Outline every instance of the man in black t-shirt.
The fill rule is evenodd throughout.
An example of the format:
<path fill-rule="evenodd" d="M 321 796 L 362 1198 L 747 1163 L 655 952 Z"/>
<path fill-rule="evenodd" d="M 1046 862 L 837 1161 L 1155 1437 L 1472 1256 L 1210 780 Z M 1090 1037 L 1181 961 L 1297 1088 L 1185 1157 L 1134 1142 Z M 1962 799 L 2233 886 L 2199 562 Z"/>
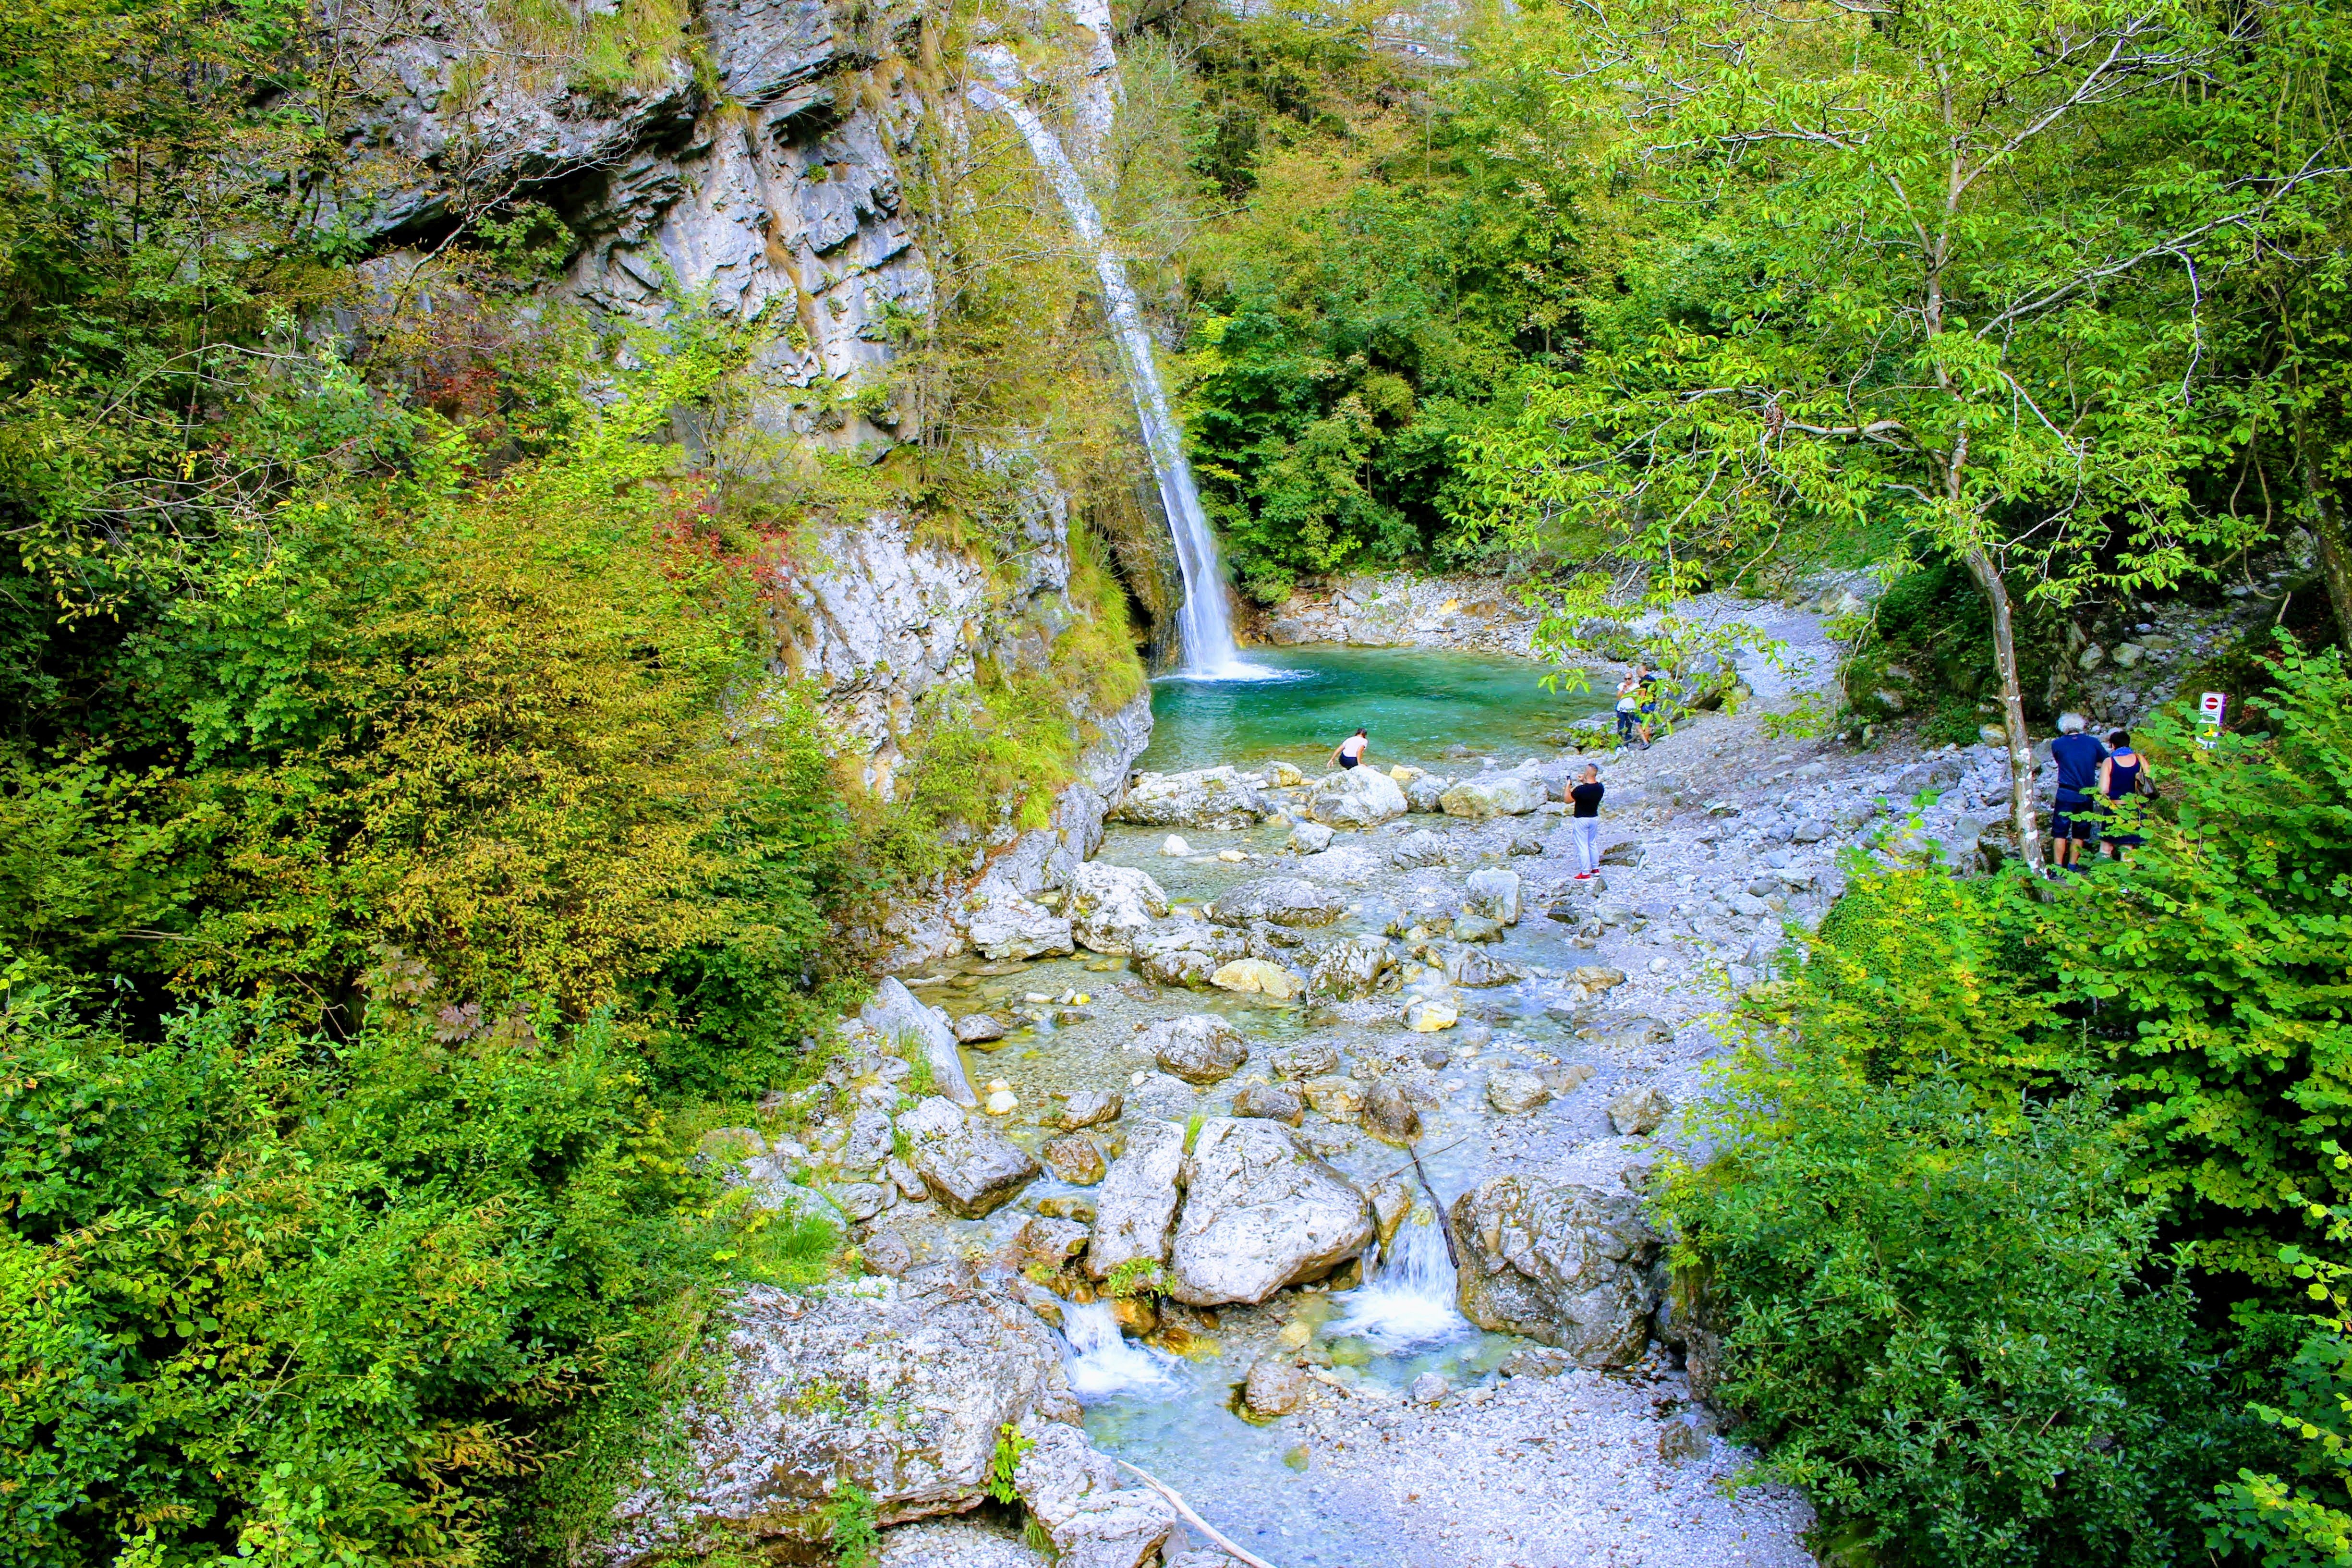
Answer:
<path fill-rule="evenodd" d="M 2098 827 L 2095 800 L 2100 767 L 2109 754 L 2095 736 L 2084 732 L 2085 721 L 2078 714 L 2065 713 L 2059 720 L 2060 733 L 2053 742 L 2052 753 L 2057 773 L 2056 807 L 2052 819 L 2052 865 L 2056 868 L 2074 868 L 2083 844 L 2095 842 Z"/>
<path fill-rule="evenodd" d="M 1605 791 L 1599 779 L 1597 765 L 1587 764 L 1579 782 L 1568 792 L 1572 812 L 1571 823 L 1582 868 L 1574 879 L 1587 879 L 1597 874 L 1600 863 L 1598 811 Z"/>

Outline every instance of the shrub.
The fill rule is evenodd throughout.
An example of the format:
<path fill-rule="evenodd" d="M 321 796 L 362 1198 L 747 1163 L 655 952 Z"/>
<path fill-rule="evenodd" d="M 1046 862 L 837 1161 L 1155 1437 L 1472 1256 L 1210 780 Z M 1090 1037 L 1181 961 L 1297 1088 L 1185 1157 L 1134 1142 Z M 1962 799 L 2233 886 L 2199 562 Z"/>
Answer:
<path fill-rule="evenodd" d="M 1720 1400 L 1738 1415 L 1739 1436 L 1762 1450 L 1761 1474 L 1803 1488 L 1821 1514 L 1823 1535 L 1899 1562 L 1961 1565 L 2166 1562 L 2193 1532 L 2188 1518 L 2216 1426 L 2183 1286 L 2146 1284 L 2159 1205 L 2128 1194 L 2129 1151 L 2112 1135 L 2105 1089 L 2086 1086 L 2046 1104 L 2017 1098 L 1991 1106 L 1979 1085 L 1937 1070 L 1880 1085 L 1809 1052 L 1786 1066 L 1750 1054 L 1717 1120 L 1719 1150 L 1707 1165 L 1674 1173 L 1664 1204 L 1680 1233 L 1677 1264 L 1703 1270 L 1721 1318 Z"/>

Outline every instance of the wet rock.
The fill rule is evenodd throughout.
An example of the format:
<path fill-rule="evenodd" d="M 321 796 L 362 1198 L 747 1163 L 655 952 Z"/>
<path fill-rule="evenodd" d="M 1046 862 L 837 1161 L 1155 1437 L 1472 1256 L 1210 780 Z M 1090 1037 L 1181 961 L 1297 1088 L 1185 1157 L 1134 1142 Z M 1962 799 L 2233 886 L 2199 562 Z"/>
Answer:
<path fill-rule="evenodd" d="M 1659 1459 L 1669 1464 L 1678 1464 L 1687 1460 L 1706 1458 L 1711 1447 L 1706 1435 L 1696 1426 L 1681 1419 L 1669 1419 L 1662 1429 L 1657 1443 Z"/>
<path fill-rule="evenodd" d="M 1302 1369 L 1291 1362 L 1267 1359 L 1254 1363 L 1247 1373 L 1244 1394 L 1244 1404 L 1254 1415 L 1270 1419 L 1294 1413 L 1305 1397 L 1307 1380 Z"/>
<path fill-rule="evenodd" d="M 1117 1468 L 1092 1447 L 1082 1431 L 1067 1425 L 1033 1420 L 1023 1425 L 1023 1435 L 1032 1440 L 1014 1470 L 1013 1486 L 1031 1518 L 1049 1537 L 1058 1568 L 1135 1568 L 1153 1559 L 1175 1531 L 1179 1517 L 1162 1494 L 1145 1487 L 1124 1487 Z"/>
<path fill-rule="evenodd" d="M 1009 1202 L 1042 1173 L 1037 1161 L 1010 1141 L 984 1128 L 967 1126 L 944 1137 L 917 1144 L 909 1162 L 922 1176 L 932 1196 L 946 1212 L 965 1219 L 981 1218 Z"/>
<path fill-rule="evenodd" d="M 1452 1392 L 1451 1386 L 1443 1376 L 1433 1372 L 1424 1372 L 1414 1378 L 1409 1387 L 1408 1395 L 1413 1404 L 1433 1405 L 1441 1403 Z"/>
<path fill-rule="evenodd" d="M 1491 1179 L 1458 1198 L 1449 1217 L 1461 1259 L 1457 1300 L 1465 1315 L 1489 1331 L 1516 1333 L 1562 1349 L 1584 1367 L 1623 1366 L 1637 1360 L 1648 1343 L 1650 1315 L 1656 1303 L 1650 1269 L 1661 1243 L 1642 1215 L 1641 1201 L 1634 1194 L 1604 1194 L 1597 1189 L 1522 1174 Z"/>
<path fill-rule="evenodd" d="M 1138 973 L 1145 981 L 1162 986 L 1197 988 L 1205 985 L 1223 960 L 1179 938 L 1154 937 L 1140 940 L 1133 952 Z"/>
<path fill-rule="evenodd" d="M 1313 1078 L 1336 1072 L 1339 1063 L 1339 1054 L 1333 1045 L 1324 1040 L 1309 1040 L 1275 1052 L 1270 1058 L 1273 1070 L 1282 1078 L 1298 1079 Z"/>
<path fill-rule="evenodd" d="M 1550 1099 L 1551 1091 L 1541 1077 L 1532 1071 L 1505 1068 L 1490 1073 L 1486 1090 L 1488 1102 L 1497 1112 L 1506 1115 L 1522 1114 L 1538 1108 Z"/>
<path fill-rule="evenodd" d="M 1608 990 L 1624 983 L 1626 976 L 1623 971 L 1612 967 L 1599 965 L 1580 965 L 1570 970 L 1565 977 L 1570 983 L 1585 987 L 1590 992 L 1597 993 Z"/>
<path fill-rule="evenodd" d="M 1296 766 L 1286 762 L 1276 761 L 1268 764 L 1265 770 L 1265 777 L 1268 784 L 1276 787 L 1289 788 L 1300 786 L 1306 783 L 1306 775 Z"/>
<path fill-rule="evenodd" d="M 982 1045 L 1003 1040 L 1007 1033 L 1004 1020 L 987 1013 L 971 1013 L 955 1020 L 952 1032 L 958 1043 L 965 1045 Z"/>
<path fill-rule="evenodd" d="M 1026 959 L 1070 954 L 1075 949 L 1071 921 L 1018 894 L 1001 891 L 970 912 L 969 934 L 973 947 L 990 960 Z"/>
<path fill-rule="evenodd" d="M 1219 967 L 1211 975 L 1211 984 L 1220 989 L 1246 994 L 1259 994 L 1279 1000 L 1290 1000 L 1300 994 L 1307 984 L 1282 965 L 1258 958 L 1243 958 Z"/>
<path fill-rule="evenodd" d="M 1559 1097 L 1574 1091 L 1595 1076 L 1596 1069 L 1589 1064 L 1577 1063 L 1564 1066 L 1545 1068 L 1538 1075 L 1546 1087 L 1553 1096 Z"/>
<path fill-rule="evenodd" d="M 913 1254 L 910 1247 L 895 1229 L 884 1226 L 870 1231 L 860 1247 L 860 1253 L 866 1267 L 878 1276 L 894 1277 L 901 1275 L 913 1264 Z"/>
<path fill-rule="evenodd" d="M 1498 940 L 1505 931 L 1501 922 L 1480 916 L 1465 914 L 1456 917 L 1453 923 L 1453 933 L 1455 940 L 1464 942 L 1486 942 Z"/>
<path fill-rule="evenodd" d="M 1645 1016 L 1601 1017 L 1580 1025 L 1576 1031 L 1579 1037 L 1614 1052 L 1628 1053 L 1671 1042 L 1675 1034 L 1673 1026 L 1656 1019 Z"/>
<path fill-rule="evenodd" d="M 1154 1024 L 1138 1037 L 1137 1047 L 1151 1053 L 1163 1071 L 1196 1086 L 1215 1083 L 1234 1074 L 1248 1060 L 1248 1047 L 1245 1039 L 1228 1021 L 1211 1015 L 1192 1015 Z"/>
<path fill-rule="evenodd" d="M 1301 1085 L 1301 1093 L 1312 1109 L 1333 1121 L 1351 1122 L 1361 1113 L 1363 1087 L 1353 1079 L 1333 1076 L 1326 1076 L 1307 1080 Z"/>
<path fill-rule="evenodd" d="M 1070 910 L 1075 940 L 1091 952 L 1120 955 L 1130 952 L 1137 939 L 1151 930 L 1152 920 L 1169 915 L 1168 898 L 1156 880 L 1141 870 L 1089 861 L 1078 866 L 1070 877 Z"/>
<path fill-rule="evenodd" d="M 1240 884 L 1218 897 L 1208 917 L 1221 926 L 1244 926 L 1261 921 L 1285 927 L 1320 927 L 1342 919 L 1346 908 L 1338 895 L 1305 879 L 1292 876 L 1270 876 Z"/>
<path fill-rule="evenodd" d="M 1262 1120 L 1215 1118 L 1205 1122 L 1184 1165 L 1186 1194 L 1169 1254 L 1171 1297 L 1193 1306 L 1262 1302 L 1282 1287 L 1321 1278 L 1362 1251 L 1373 1234 L 1362 1194 L 1336 1169 L 1302 1152 L 1282 1128 Z"/>
<path fill-rule="evenodd" d="M 1057 1269 L 1084 1253 L 1091 1237 L 1087 1226 L 1066 1218 L 1032 1215 L 1023 1226 L 1014 1244 L 1020 1256 Z"/>
<path fill-rule="evenodd" d="M 1410 810 L 1414 814 L 1428 815 L 1441 812 L 1443 796 L 1451 786 L 1452 780 L 1423 773 L 1402 784 Z"/>
<path fill-rule="evenodd" d="M 1058 1179 L 1075 1185 L 1092 1185 L 1105 1179 L 1107 1168 L 1100 1148 L 1090 1136 L 1076 1135 L 1048 1141 L 1041 1150 L 1044 1163 Z"/>
<path fill-rule="evenodd" d="M 1460 1016 L 1457 1004 L 1450 998 L 1433 996 L 1416 996 L 1407 1003 L 1401 1014 L 1401 1020 L 1406 1028 L 1422 1033 L 1435 1033 L 1454 1026 Z"/>
<path fill-rule="evenodd" d="M 1054 1421 L 1077 1418 L 1052 1333 L 1028 1307 L 976 1284 L 967 1269 L 910 1268 L 903 1279 L 862 1282 L 802 1295 L 752 1284 L 735 1297 L 720 1374 L 708 1381 L 677 1424 L 689 1443 L 682 1463 L 624 1495 L 615 1509 L 610 1562 L 622 1566 L 672 1553 L 716 1532 L 813 1547 L 829 1539 L 834 1489 L 845 1480 L 872 1495 L 882 1524 L 969 1510 L 980 1501 L 1003 1426 L 1041 1415 Z"/>
<path fill-rule="evenodd" d="M 1066 1132 L 1104 1124 L 1117 1120 L 1123 1111 L 1123 1098 L 1116 1091 L 1080 1090 L 1068 1095 L 1057 1123 Z"/>
<path fill-rule="evenodd" d="M 1166 858 L 1188 858 L 1192 852 L 1187 841 L 1181 836 L 1171 834 L 1163 839 L 1160 853 Z"/>
<path fill-rule="evenodd" d="M 1444 836 L 1425 828 L 1410 832 L 1389 847 L 1389 860 L 1393 867 L 1402 869 L 1443 866 L 1451 859 L 1451 850 L 1448 841 Z"/>
<path fill-rule="evenodd" d="M 897 1129 L 917 1143 L 944 1138 L 961 1130 L 965 1124 L 965 1116 L 956 1104 L 941 1096 L 934 1095 L 925 1099 L 914 1107 L 901 1112 L 897 1119 Z"/>
<path fill-rule="evenodd" d="M 1328 848 L 1335 834 L 1331 827 L 1310 820 L 1297 823 L 1294 827 L 1289 843 L 1292 848 L 1303 854 L 1318 854 Z"/>
<path fill-rule="evenodd" d="M 1309 989 L 1315 995 L 1338 999 L 1359 999 L 1372 994 L 1384 974 L 1395 966 L 1395 953 L 1387 937 L 1367 935 L 1346 938 L 1328 946 L 1316 961 L 1308 981 Z"/>
<path fill-rule="evenodd" d="M 1122 1263 L 1139 1258 L 1164 1262 L 1168 1258 L 1170 1230 L 1181 1198 L 1180 1180 L 1184 1165 L 1184 1128 L 1170 1122 L 1146 1121 L 1129 1127 L 1127 1147 L 1096 1193 L 1097 1220 L 1087 1259 L 1087 1273 L 1100 1280 Z"/>
<path fill-rule="evenodd" d="M 1391 1244 L 1402 1223 L 1413 1208 L 1413 1194 L 1399 1177 L 1389 1176 L 1376 1183 L 1368 1192 L 1368 1202 L 1373 1215 L 1377 1235 L 1383 1251 Z"/>
<path fill-rule="evenodd" d="M 1337 846 L 1317 854 L 1302 857 L 1297 862 L 1297 870 L 1318 881 L 1356 887 L 1366 885 L 1383 873 L 1387 868 L 1384 858 L 1373 850 L 1355 846 Z"/>
<path fill-rule="evenodd" d="M 1541 781 L 1533 775 L 1511 773 L 1465 779 L 1442 794 L 1438 805 L 1447 816 L 1482 821 L 1499 816 L 1516 816 L 1534 813 L 1542 805 L 1546 795 Z"/>
<path fill-rule="evenodd" d="M 1306 1108 L 1303 1097 L 1295 1088 L 1282 1084 L 1253 1084 L 1244 1087 L 1234 1096 L 1232 1113 L 1234 1117 L 1265 1119 L 1297 1127 L 1303 1119 Z"/>
<path fill-rule="evenodd" d="M 1607 1108 L 1611 1122 L 1619 1134 L 1628 1136 L 1646 1135 L 1655 1131 L 1671 1115 L 1672 1104 L 1655 1088 L 1642 1086 L 1628 1089 L 1612 1100 Z"/>
<path fill-rule="evenodd" d="M 1184 1080 L 1155 1069 L 1143 1075 L 1141 1083 L 1133 1084 L 1125 1091 L 1126 1122 L 1139 1118 L 1151 1121 L 1181 1122 L 1189 1119 L 1201 1103 L 1202 1091 Z"/>
<path fill-rule="evenodd" d="M 1419 1137 L 1422 1129 L 1418 1110 L 1397 1083 L 1386 1079 L 1375 1081 L 1364 1094 L 1360 1121 L 1365 1130 L 1388 1142 L 1405 1145 Z"/>
<path fill-rule="evenodd" d="M 1316 821 L 1331 826 L 1365 827 L 1390 821 L 1405 814 L 1409 805 L 1403 791 L 1391 778 L 1368 766 L 1341 770 L 1326 776 L 1316 784 L 1307 801 L 1307 814 Z"/>
<path fill-rule="evenodd" d="M 1471 874 L 1465 885 L 1465 902 L 1470 914 L 1493 920 L 1505 926 L 1517 925 L 1521 914 L 1521 879 L 1517 872 L 1499 868 L 1487 868 Z"/>
<path fill-rule="evenodd" d="M 1111 819 L 1147 826 L 1179 826 L 1226 832 L 1250 826 L 1274 811 L 1270 802 L 1230 765 L 1214 768 L 1173 773 L 1141 773 L 1131 784 L 1120 805 L 1111 812 Z"/>
<path fill-rule="evenodd" d="M 1482 989 L 1514 984 L 1525 978 L 1524 970 L 1494 956 L 1478 947 L 1449 942 L 1438 947 L 1433 953 L 1438 967 L 1451 983 L 1466 988 Z"/>
<path fill-rule="evenodd" d="M 892 1045 L 914 1044 L 925 1053 L 939 1093 L 963 1106 L 977 1104 L 956 1048 L 956 1041 L 944 1014 L 923 1005 L 896 978 L 886 978 L 877 983 L 873 996 L 859 1016 Z"/>

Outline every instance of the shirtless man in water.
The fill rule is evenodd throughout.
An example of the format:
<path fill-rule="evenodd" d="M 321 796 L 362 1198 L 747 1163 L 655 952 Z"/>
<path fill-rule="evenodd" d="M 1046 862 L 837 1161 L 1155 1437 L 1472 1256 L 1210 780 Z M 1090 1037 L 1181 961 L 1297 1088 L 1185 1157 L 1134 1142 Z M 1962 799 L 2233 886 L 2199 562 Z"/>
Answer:
<path fill-rule="evenodd" d="M 1360 728 L 1354 734 L 1344 741 L 1332 752 L 1330 762 L 1342 769 L 1353 769 L 1360 764 L 1369 744 L 1367 730 Z"/>

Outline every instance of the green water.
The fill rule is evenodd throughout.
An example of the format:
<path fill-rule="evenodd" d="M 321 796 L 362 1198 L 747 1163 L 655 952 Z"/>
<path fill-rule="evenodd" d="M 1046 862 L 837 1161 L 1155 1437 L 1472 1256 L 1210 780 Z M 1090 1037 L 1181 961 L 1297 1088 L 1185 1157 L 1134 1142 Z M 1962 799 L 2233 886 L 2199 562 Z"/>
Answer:
<path fill-rule="evenodd" d="M 1171 677 L 1154 683 L 1154 735 L 1138 767 L 1171 772 L 1230 763 L 1251 768 L 1279 758 L 1311 773 L 1323 772 L 1330 751 L 1360 725 L 1370 730 L 1370 760 L 1381 765 L 1442 763 L 1452 746 L 1506 763 L 1552 751 L 1558 742 L 1546 741 L 1584 717 L 1607 711 L 1613 704 L 1613 682 L 1596 673 L 1588 691 L 1546 690 L 1541 682 L 1550 666 L 1496 656 L 1408 649 L 1319 647 L 1311 649 L 1250 649 L 1250 661 L 1281 673 L 1278 679 L 1204 682 Z"/>

